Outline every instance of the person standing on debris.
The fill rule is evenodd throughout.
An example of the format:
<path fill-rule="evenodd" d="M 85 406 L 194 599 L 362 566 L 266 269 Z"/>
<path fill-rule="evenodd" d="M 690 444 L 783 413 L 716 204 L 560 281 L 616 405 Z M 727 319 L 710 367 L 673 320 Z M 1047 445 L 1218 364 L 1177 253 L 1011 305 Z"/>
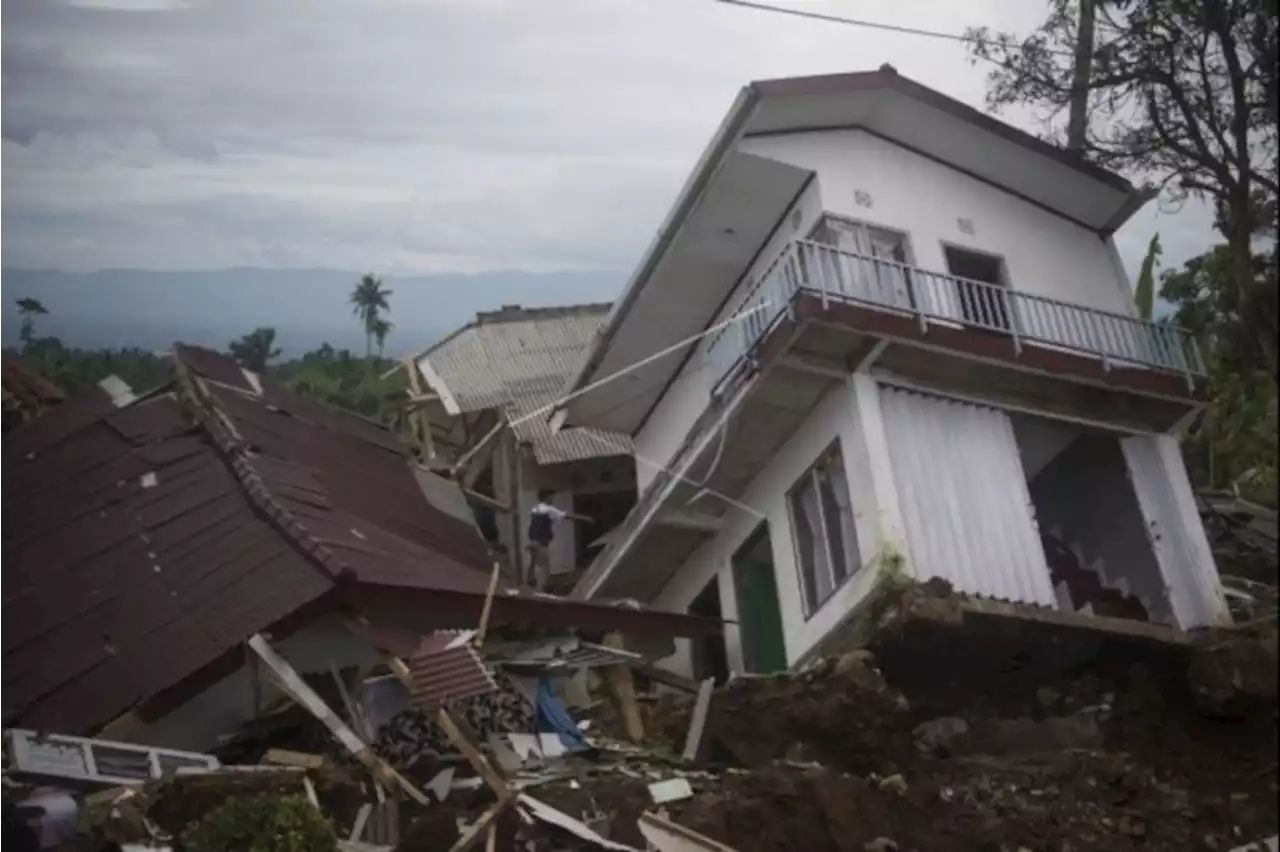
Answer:
<path fill-rule="evenodd" d="M 566 520 L 577 522 L 591 523 L 592 519 L 586 516 L 563 511 L 550 503 L 555 492 L 548 489 L 541 489 L 537 493 L 538 502 L 532 507 L 528 532 L 530 560 L 530 583 L 539 591 L 545 591 L 550 577 L 550 545 L 554 537 L 554 524 Z"/>

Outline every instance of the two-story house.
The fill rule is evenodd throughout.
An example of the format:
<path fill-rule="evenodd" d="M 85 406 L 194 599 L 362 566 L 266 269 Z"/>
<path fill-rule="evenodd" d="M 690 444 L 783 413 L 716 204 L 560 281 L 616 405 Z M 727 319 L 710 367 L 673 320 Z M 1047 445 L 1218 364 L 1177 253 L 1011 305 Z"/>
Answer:
<path fill-rule="evenodd" d="M 1171 325 L 1139 319 L 1113 235 L 1152 195 L 1117 176 L 883 67 L 879 71 L 751 83 L 734 103 L 567 388 L 553 425 L 587 426 L 632 436 L 637 456 L 639 503 L 574 591 L 582 597 L 629 597 L 729 618 L 727 660 L 734 670 L 767 671 L 795 665 L 865 600 L 884 572 L 946 580 L 960 593 L 1074 614 L 1131 618 L 1187 629 L 1229 618 L 1175 434 L 1204 404 L 1204 366 L 1191 338 Z"/>

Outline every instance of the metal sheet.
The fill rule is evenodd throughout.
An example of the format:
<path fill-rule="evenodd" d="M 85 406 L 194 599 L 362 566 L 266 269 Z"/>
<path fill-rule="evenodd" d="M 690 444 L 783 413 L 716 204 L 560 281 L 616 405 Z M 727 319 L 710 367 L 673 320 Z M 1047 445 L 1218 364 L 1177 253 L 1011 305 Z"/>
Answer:
<path fill-rule="evenodd" d="M 920 579 L 939 577 L 948 580 L 958 592 L 1053 607 L 1056 603 L 1010 418 L 997 409 L 881 386 L 882 404 L 891 460 L 907 529 L 912 564 Z"/>
<path fill-rule="evenodd" d="M 1122 446 L 1135 493 L 1146 522 L 1154 553 L 1169 591 L 1170 602 L 1179 626 L 1186 629 L 1220 623 L 1229 620 L 1228 610 L 1210 548 L 1176 440 L 1169 435 L 1143 435 L 1122 439 Z"/>
<path fill-rule="evenodd" d="M 430 382 L 441 381 L 445 387 L 435 389 L 454 399 L 462 413 L 497 408 L 517 420 L 538 411 L 558 399 L 568 378 L 609 311 L 608 303 L 548 308 L 509 308 L 496 312 L 480 314 L 477 320 L 444 340 L 418 360 Z M 519 439 L 531 443 L 538 463 L 549 464 L 591 458 L 630 454 L 633 448 L 629 437 L 587 429 L 573 428 L 554 435 L 545 416 L 533 416 L 514 427 Z"/>

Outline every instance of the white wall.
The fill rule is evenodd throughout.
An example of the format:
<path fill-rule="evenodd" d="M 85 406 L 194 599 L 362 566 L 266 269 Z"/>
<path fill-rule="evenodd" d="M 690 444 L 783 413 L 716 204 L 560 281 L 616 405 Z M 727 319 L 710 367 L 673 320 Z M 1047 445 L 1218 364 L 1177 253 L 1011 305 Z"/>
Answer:
<path fill-rule="evenodd" d="M 657 404 L 644 426 L 634 438 L 638 487 L 640 495 L 662 466 L 667 464 L 683 442 L 688 431 L 709 402 L 711 390 L 719 377 L 707 365 L 705 354 L 715 335 L 704 337 L 679 374 Z M 710 326 L 735 314 L 750 287 L 757 279 L 768 259 L 776 257 L 790 240 L 807 235 L 822 214 L 822 205 L 817 181 L 812 181 L 801 195 L 778 229 L 760 253 L 755 263 Z"/>
<path fill-rule="evenodd" d="M 759 511 L 768 520 L 788 664 L 795 663 L 871 590 L 879 565 L 876 558 L 900 521 L 884 517 L 887 501 L 877 497 L 877 482 L 884 486 L 884 472 L 872 469 L 883 460 L 882 454 L 868 451 L 884 439 L 867 433 L 866 409 L 879 408 L 873 381 L 852 381 L 829 393 L 775 455 L 742 496 L 741 502 Z M 840 439 L 853 505 L 862 567 L 806 619 L 786 494 L 836 437 Z M 683 611 L 713 579 L 718 580 L 724 619 L 732 621 L 738 618 L 730 558 L 763 519 L 744 510 L 732 509 L 725 515 L 726 527 L 687 561 L 655 601 L 656 608 Z M 741 642 L 737 625 L 727 624 L 725 634 L 729 665 L 735 672 L 743 669 Z M 662 663 L 665 667 L 688 674 L 692 664 L 688 640 L 677 641 L 677 653 Z"/>
<path fill-rule="evenodd" d="M 1005 192 L 863 131 L 840 130 L 752 138 L 740 143 L 740 150 L 816 170 L 824 208 L 832 213 L 906 232 L 917 266 L 945 273 L 943 242 L 1005 257 L 1010 286 L 1025 292 L 1136 317 L 1131 291 L 1122 271 L 1115 266 L 1111 244 L 1090 231 Z M 854 198 L 857 191 L 870 195 L 871 207 L 859 206 Z M 959 227 L 960 218 L 971 221 L 975 234 L 965 234 Z"/>
<path fill-rule="evenodd" d="M 751 289 L 790 240 L 807 236 L 824 211 L 907 233 L 912 261 L 925 269 L 946 272 L 943 243 L 1003 256 L 1010 285 L 1026 292 L 1130 316 L 1136 316 L 1132 293 L 1113 242 L 1003 191 L 863 131 L 840 130 L 758 137 L 740 141 L 739 150 L 814 170 L 818 176 L 803 193 L 716 318 L 717 323 L 738 312 Z M 668 463 L 708 400 L 717 377 L 704 358 L 709 335 L 670 386 L 635 439 L 639 490 L 642 494 L 660 465 Z M 854 198 L 859 191 L 870 197 L 871 207 L 860 206 Z M 973 223 L 973 235 L 960 231 L 960 218 Z"/>
<path fill-rule="evenodd" d="M 242 667 L 132 737 L 136 741 L 156 746 L 204 752 L 216 745 L 220 737 L 235 733 L 252 719 L 253 703 L 252 681 L 247 667 Z M 346 626 L 341 616 L 325 616 L 274 646 L 278 652 L 300 673 L 328 673 L 330 659 L 339 668 L 370 663 L 379 658 L 369 643 L 355 636 Z M 264 673 L 262 680 L 264 697 L 279 694 Z"/>

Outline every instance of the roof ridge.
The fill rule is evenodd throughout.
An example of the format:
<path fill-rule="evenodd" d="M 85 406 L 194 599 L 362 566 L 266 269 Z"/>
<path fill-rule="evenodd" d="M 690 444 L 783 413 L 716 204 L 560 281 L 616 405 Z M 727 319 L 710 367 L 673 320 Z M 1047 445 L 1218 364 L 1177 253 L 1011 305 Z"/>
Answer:
<path fill-rule="evenodd" d="M 318 539 L 296 514 L 281 504 L 264 478 L 251 461 L 247 444 L 236 432 L 222 409 L 199 384 L 199 379 L 191 374 L 190 369 L 180 358 L 175 357 L 176 383 L 197 422 L 212 439 L 219 452 L 249 499 L 250 504 L 265 516 L 266 520 L 289 540 L 326 579 L 336 584 L 347 573 L 355 573 L 351 566 Z"/>

